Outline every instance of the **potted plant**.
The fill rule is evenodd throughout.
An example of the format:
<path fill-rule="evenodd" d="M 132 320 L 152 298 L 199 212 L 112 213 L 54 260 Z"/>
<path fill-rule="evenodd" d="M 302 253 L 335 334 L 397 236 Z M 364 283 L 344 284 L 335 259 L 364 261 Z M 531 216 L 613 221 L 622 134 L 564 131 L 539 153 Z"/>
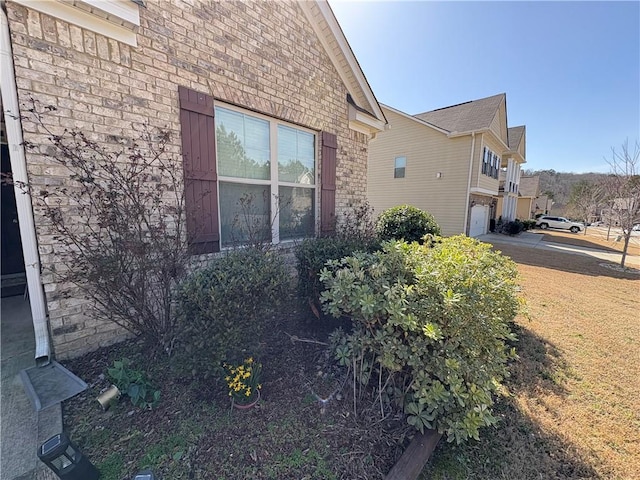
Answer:
<path fill-rule="evenodd" d="M 238 365 L 224 364 L 224 367 L 227 372 L 225 379 L 228 389 L 228 394 L 231 398 L 233 407 L 240 409 L 247 409 L 255 406 L 260 398 L 260 391 L 262 387 L 260 379 L 262 368 L 262 364 L 254 361 L 251 356 Z"/>

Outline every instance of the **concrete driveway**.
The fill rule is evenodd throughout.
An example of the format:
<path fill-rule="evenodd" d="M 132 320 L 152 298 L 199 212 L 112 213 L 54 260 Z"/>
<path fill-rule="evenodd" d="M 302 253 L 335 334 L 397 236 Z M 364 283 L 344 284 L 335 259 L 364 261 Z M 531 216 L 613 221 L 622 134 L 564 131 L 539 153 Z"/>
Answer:
<path fill-rule="evenodd" d="M 562 244 L 544 241 L 544 233 L 535 231 L 533 232 L 523 232 L 516 236 L 512 236 L 501 234 L 489 233 L 475 238 L 486 243 L 497 244 L 503 243 L 553 251 L 592 257 L 618 264 L 621 262 L 622 254 L 617 252 L 612 252 L 605 250 L 588 248 L 574 245 Z M 627 255 L 625 266 L 633 268 L 640 269 L 640 256 Z"/>

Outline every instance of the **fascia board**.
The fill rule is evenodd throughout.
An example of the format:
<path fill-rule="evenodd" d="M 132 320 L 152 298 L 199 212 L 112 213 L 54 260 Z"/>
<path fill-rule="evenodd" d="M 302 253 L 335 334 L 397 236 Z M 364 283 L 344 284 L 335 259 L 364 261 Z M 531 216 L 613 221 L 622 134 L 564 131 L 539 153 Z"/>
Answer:
<path fill-rule="evenodd" d="M 430 128 L 446 135 L 449 135 L 450 132 L 418 118 L 411 115 L 389 106 L 385 104 L 381 104 L 382 107 L 392 112 L 412 121 Z"/>
<path fill-rule="evenodd" d="M 380 120 L 386 122 L 384 115 L 377 100 L 362 71 L 345 37 L 343 32 L 326 0 L 316 0 L 315 2 L 303 1 L 298 3 L 307 17 L 319 39 L 337 71 L 342 81 L 354 98 L 357 98 L 355 88 L 359 87 L 373 111 L 372 113 Z M 348 67 L 347 70 L 337 56 L 328 36 L 330 32 L 330 38 L 335 41 Z M 316 5 L 324 21 L 326 28 L 318 24 L 313 12 L 312 5 Z M 356 86 L 351 77 L 356 80 Z"/>
<path fill-rule="evenodd" d="M 139 21 L 138 5 L 133 2 L 126 2 L 131 4 L 131 8 L 136 10 L 136 16 L 131 12 L 129 8 L 125 9 L 120 5 L 113 8 L 114 4 L 125 3 L 106 0 L 93 2 L 93 0 L 85 1 L 76 0 L 72 2 L 68 1 L 48 0 L 12 0 L 16 3 L 94 32 L 104 35 L 132 46 L 137 46 L 137 32 Z M 94 7 L 90 2 L 96 3 L 99 7 Z"/>

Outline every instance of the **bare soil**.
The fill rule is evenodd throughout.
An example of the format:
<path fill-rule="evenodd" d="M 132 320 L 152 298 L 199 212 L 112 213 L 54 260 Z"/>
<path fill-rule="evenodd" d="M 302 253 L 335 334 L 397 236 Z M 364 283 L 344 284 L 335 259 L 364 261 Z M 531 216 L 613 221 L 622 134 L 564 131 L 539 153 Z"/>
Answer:
<path fill-rule="evenodd" d="M 383 478 L 400 456 L 410 439 L 411 429 L 400 415 L 390 412 L 382 419 L 379 407 L 372 398 L 369 410 L 354 413 L 350 394 L 351 385 L 328 357 L 326 345 L 294 340 L 299 339 L 326 342 L 328 332 L 340 325 L 336 319 L 319 320 L 297 309 L 270 319 L 270 327 L 262 340 L 263 350 L 258 359 L 263 365 L 263 387 L 261 399 L 255 407 L 247 411 L 232 410 L 222 382 L 216 379 L 204 381 L 185 376 L 180 368 L 165 357 L 145 358 L 143 344 L 133 341 L 102 349 L 66 364 L 71 370 L 92 385 L 86 392 L 63 404 L 64 423 L 72 438 L 101 471 L 103 480 L 131 479 L 142 468 L 149 467 L 164 480 L 191 479 L 364 479 Z M 125 396 L 107 412 L 103 412 L 95 398 L 110 383 L 102 377 L 115 359 L 129 358 L 137 369 L 149 372 L 152 382 L 162 390 L 160 406 L 152 410 L 142 410 L 133 406 Z"/>

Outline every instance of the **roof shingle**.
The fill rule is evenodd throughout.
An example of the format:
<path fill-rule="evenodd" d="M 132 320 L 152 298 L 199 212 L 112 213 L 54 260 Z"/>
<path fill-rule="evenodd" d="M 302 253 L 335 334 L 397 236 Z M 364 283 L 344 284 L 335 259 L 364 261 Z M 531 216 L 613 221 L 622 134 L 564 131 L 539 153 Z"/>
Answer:
<path fill-rule="evenodd" d="M 517 150 L 518 147 L 522 139 L 525 130 L 525 126 L 519 126 L 513 127 L 508 128 L 508 145 L 510 150 Z"/>
<path fill-rule="evenodd" d="M 506 94 L 502 93 L 494 96 L 467 102 L 415 115 L 415 117 L 425 121 L 449 132 L 466 132 L 485 128 L 489 128 L 501 103 L 506 99 Z"/>

